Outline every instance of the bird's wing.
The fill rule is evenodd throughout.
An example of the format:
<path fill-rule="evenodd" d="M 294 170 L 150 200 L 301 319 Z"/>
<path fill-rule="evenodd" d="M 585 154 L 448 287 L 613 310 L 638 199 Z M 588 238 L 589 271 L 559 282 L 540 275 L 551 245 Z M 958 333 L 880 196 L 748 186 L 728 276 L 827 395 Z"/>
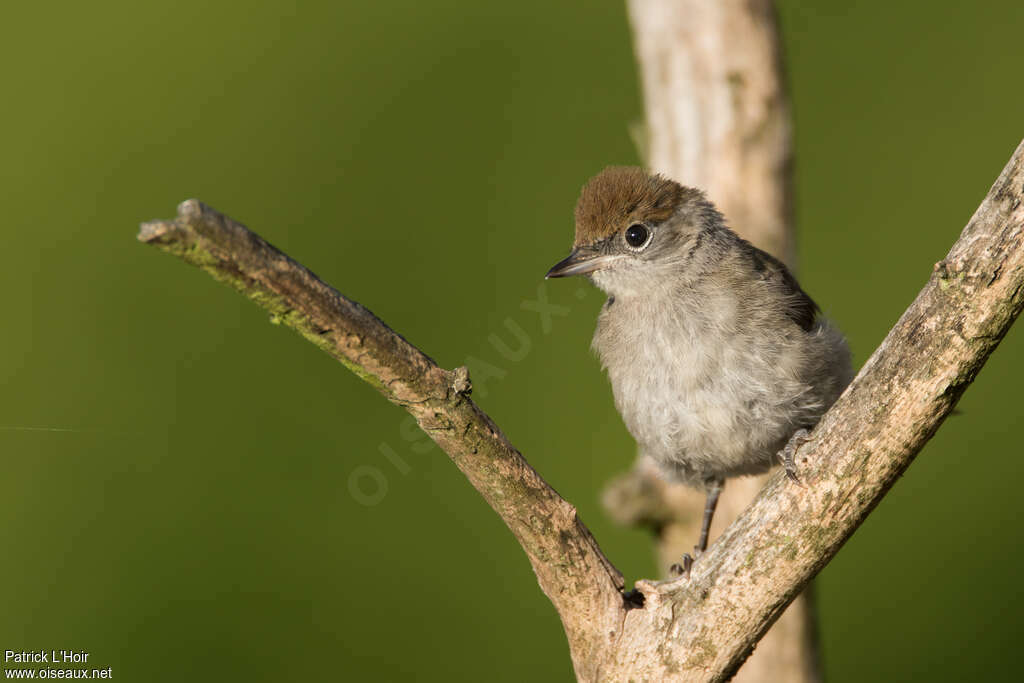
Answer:
<path fill-rule="evenodd" d="M 751 256 L 754 261 L 754 266 L 763 278 L 779 289 L 785 296 L 786 302 L 784 313 L 796 324 L 805 331 L 809 331 L 813 328 L 820 309 L 807 293 L 800 286 L 796 279 L 783 263 L 771 255 L 753 246 Z"/>

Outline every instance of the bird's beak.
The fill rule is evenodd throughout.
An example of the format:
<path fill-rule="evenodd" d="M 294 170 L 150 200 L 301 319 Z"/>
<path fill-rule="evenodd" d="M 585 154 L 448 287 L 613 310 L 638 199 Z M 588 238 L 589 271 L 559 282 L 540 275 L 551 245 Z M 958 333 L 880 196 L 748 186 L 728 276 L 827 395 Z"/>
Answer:
<path fill-rule="evenodd" d="M 591 249 L 584 247 L 578 247 L 573 249 L 567 257 L 553 266 L 545 275 L 545 279 L 571 276 L 590 273 L 603 267 L 616 258 L 611 255 L 602 255 Z"/>

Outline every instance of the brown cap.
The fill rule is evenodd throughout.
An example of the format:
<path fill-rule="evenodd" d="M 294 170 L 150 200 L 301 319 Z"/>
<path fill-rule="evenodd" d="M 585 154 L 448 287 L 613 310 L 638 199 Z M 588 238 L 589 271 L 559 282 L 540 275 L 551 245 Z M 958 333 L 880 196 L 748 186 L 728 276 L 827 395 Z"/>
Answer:
<path fill-rule="evenodd" d="M 576 233 L 575 246 L 587 245 L 601 240 L 634 223 L 657 223 L 669 218 L 682 203 L 702 197 L 698 190 L 684 187 L 669 179 L 638 167 L 611 166 L 592 178 L 583 188 L 575 210 Z"/>

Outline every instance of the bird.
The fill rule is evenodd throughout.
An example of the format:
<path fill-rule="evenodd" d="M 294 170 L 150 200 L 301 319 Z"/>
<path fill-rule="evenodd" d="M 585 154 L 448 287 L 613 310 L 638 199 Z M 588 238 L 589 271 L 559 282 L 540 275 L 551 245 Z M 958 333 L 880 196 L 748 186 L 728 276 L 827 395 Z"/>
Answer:
<path fill-rule="evenodd" d="M 643 455 L 654 461 L 662 478 L 705 491 L 706 503 L 693 556 L 687 553 L 672 571 L 685 574 L 707 548 L 709 528 L 726 479 L 764 472 L 781 463 L 790 479 L 800 484 L 793 453 L 852 378 L 850 350 L 842 333 L 830 322 L 781 261 L 738 236 L 703 192 L 639 167 L 609 166 L 585 183 L 575 208 L 575 239 L 570 254 L 547 271 L 546 278 L 584 275 L 608 296 L 599 314 L 591 346 L 609 378 L 616 408 Z"/>

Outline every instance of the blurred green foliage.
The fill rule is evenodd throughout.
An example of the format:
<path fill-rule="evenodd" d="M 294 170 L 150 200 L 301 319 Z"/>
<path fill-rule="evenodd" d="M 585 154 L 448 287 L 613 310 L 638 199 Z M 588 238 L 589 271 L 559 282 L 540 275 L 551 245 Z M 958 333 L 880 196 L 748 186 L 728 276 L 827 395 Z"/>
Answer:
<path fill-rule="evenodd" d="M 0 359 L 0 455 L 3 465 L 0 649 L 81 649 L 120 680 L 569 680 L 571 669 L 559 623 L 510 534 L 438 449 L 429 450 L 402 413 L 321 352 L 212 279 L 133 240 L 138 221 L 173 215 L 175 202 L 194 195 L 245 223 L 372 310 L 447 367 L 478 359 L 498 375 L 478 382 L 477 398 L 540 472 L 579 509 L 607 552 L 631 579 L 655 573 L 648 537 L 612 525 L 597 503 L 602 484 L 630 464 L 634 452 L 588 344 L 601 296 L 580 282 L 540 284 L 543 273 L 570 246 L 572 208 L 581 183 L 607 163 L 637 163 L 626 128 L 642 114 L 625 10 L 620 2 L 211 3 L 19 3 L 6 7 L 0 44 L 4 75 L 2 183 L 5 311 Z M 875 348 L 956 237 L 1024 133 L 1020 2 L 870 2 L 851 4 L 785 2 L 780 10 L 795 106 L 801 277 L 806 287 L 848 334 L 859 364 Z M 1016 639 L 1024 621 L 1018 584 L 1022 351 L 1020 331 L 1010 334 L 939 435 L 819 580 L 825 662 L 831 681 L 1015 679 Z M 529 307 L 539 288 L 561 310 L 547 322 Z M 497 353 L 490 334 L 522 353 L 513 361 Z"/>

